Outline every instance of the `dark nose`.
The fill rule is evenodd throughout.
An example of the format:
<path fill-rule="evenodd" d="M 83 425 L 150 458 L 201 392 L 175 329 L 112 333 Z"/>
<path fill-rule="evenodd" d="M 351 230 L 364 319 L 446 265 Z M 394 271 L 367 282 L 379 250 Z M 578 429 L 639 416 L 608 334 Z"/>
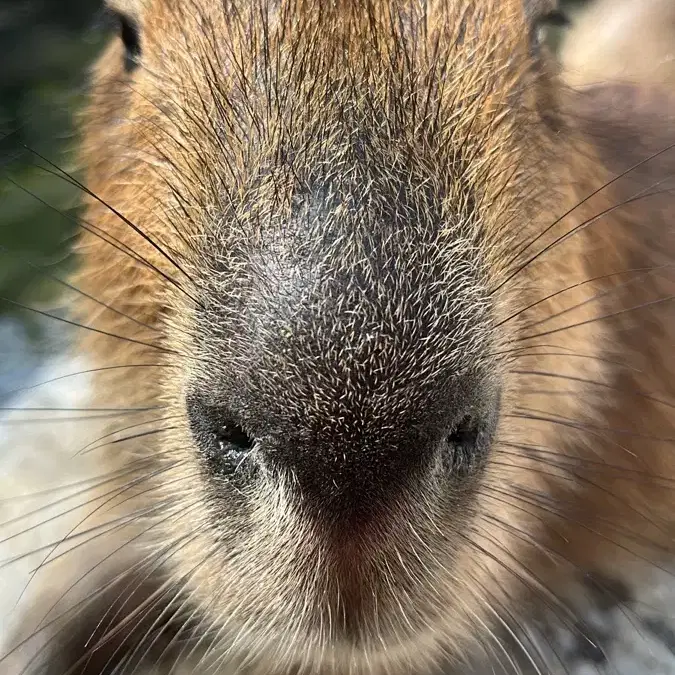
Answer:
<path fill-rule="evenodd" d="M 277 481 L 316 512 L 363 513 L 372 504 L 394 499 L 432 475 L 451 481 L 461 480 L 480 467 L 489 449 L 497 408 L 491 305 L 481 267 L 461 220 L 450 234 L 444 212 L 429 187 L 404 178 L 374 176 L 365 192 L 356 166 L 353 185 L 347 174 L 308 191 L 299 187 L 287 221 L 227 255 L 239 264 L 226 263 L 218 284 L 205 291 L 204 308 L 197 311 L 194 322 L 198 355 L 188 408 L 193 434 L 210 470 L 244 481 Z"/>
<path fill-rule="evenodd" d="M 219 405 L 209 405 L 197 394 L 188 399 L 188 412 L 193 435 L 210 471 L 243 483 L 258 480 L 262 473 L 289 486 L 291 491 L 314 511 L 326 512 L 332 518 L 366 515 L 379 505 L 396 499 L 402 491 L 414 492 L 416 484 L 432 476 L 445 481 L 460 482 L 480 471 L 488 454 L 497 417 L 498 399 L 495 390 L 477 377 L 460 382 L 446 382 L 438 401 L 433 401 L 418 392 L 418 405 L 408 399 L 411 391 L 394 393 L 378 407 L 357 396 L 355 405 L 333 400 L 320 414 L 307 403 L 305 410 L 281 396 L 264 410 L 259 409 L 252 415 Z"/>

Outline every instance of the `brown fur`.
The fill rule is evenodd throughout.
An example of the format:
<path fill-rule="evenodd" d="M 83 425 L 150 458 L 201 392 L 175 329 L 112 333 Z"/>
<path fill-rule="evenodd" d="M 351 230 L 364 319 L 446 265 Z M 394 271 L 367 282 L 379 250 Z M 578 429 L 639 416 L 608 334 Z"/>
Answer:
<path fill-rule="evenodd" d="M 258 167 L 269 165 L 279 138 L 298 142 L 307 134 L 307 157 L 317 157 L 312 121 L 335 121 L 330 94 L 342 71 L 330 61 L 345 43 L 357 93 L 370 90 L 375 107 L 385 110 L 391 71 L 407 72 L 397 44 L 419 17 L 417 4 L 372 0 L 369 17 L 351 2 L 320 3 L 289 0 L 269 5 L 269 70 L 255 71 L 265 57 L 259 3 L 224 3 L 214 0 L 148 0 L 138 9 L 143 47 L 142 67 L 125 74 L 121 45 L 114 41 L 96 66 L 83 150 L 88 189 L 106 203 L 88 197 L 86 220 L 174 280 L 178 286 L 91 233 L 81 237 L 78 288 L 146 324 L 145 328 L 83 300 L 76 310 L 105 332 L 134 338 L 133 343 L 87 332 L 79 345 L 100 365 L 162 362 L 165 367 L 101 374 L 99 401 L 124 407 L 166 405 L 158 416 L 171 418 L 170 433 L 118 446 L 100 457 L 110 471 L 142 458 L 154 460 L 155 476 L 141 476 L 136 496 L 119 498 L 121 512 L 158 508 L 113 536 L 110 546 L 136 538 L 127 550 L 163 560 L 152 579 L 159 587 L 166 579 L 179 598 L 163 618 L 196 620 L 199 635 L 211 630 L 189 655 L 233 672 L 382 673 L 424 671 L 445 658 L 460 660 L 477 638 L 489 642 L 489 628 L 513 622 L 531 598 L 543 598 L 562 612 L 565 585 L 582 572 L 635 579 L 641 565 L 656 564 L 672 555 L 674 501 L 672 315 L 674 237 L 668 214 L 673 200 L 665 193 L 623 204 L 637 193 L 670 189 L 673 153 L 665 153 L 601 190 L 615 176 L 675 140 L 670 128 L 675 102 L 669 91 L 602 84 L 579 94 L 561 86 L 548 60 L 531 56 L 530 28 L 519 1 L 429 2 L 427 35 L 411 53 L 413 75 L 432 73 L 429 80 L 402 80 L 391 109 L 413 119 L 405 93 L 431 94 L 432 108 L 446 124 L 432 135 L 426 119 L 395 140 L 409 152 L 410 173 L 434 176 L 448 192 L 448 212 L 462 212 L 468 195 L 483 232 L 485 269 L 493 299 L 492 365 L 505 386 L 500 427 L 485 475 L 472 486 L 475 506 L 460 514 L 442 509 L 431 487 L 419 497 L 403 493 L 399 507 L 352 547 L 364 578 L 347 578 L 341 559 L 286 501 L 282 485 L 247 497 L 251 512 L 246 531 L 239 531 L 215 510 L 187 426 L 183 397 L 188 377 L 201 368 L 192 324 L 204 268 L 195 249 L 223 205 L 223 190 L 236 205 Z M 53 578 L 70 578 L 100 556 L 98 545 L 80 559 L 67 558 Z M 266 98 L 265 79 L 277 66 L 291 98 Z M 350 622 L 354 610 L 361 640 L 351 644 L 328 620 Z M 238 120 L 231 110 L 246 83 L 254 110 Z M 400 6 L 411 13 L 410 23 L 390 24 L 390 10 Z M 309 58 L 284 72 L 284 48 Z M 259 209 L 283 209 L 262 189 Z M 444 160 L 459 174 L 449 177 L 434 173 Z M 447 64 L 443 89 L 431 66 Z M 369 19 L 382 43 L 369 43 Z M 427 49 L 439 35 L 440 54 Z M 129 639 L 141 631 L 132 620 Z M 129 222 L 157 244 L 150 245 Z"/>

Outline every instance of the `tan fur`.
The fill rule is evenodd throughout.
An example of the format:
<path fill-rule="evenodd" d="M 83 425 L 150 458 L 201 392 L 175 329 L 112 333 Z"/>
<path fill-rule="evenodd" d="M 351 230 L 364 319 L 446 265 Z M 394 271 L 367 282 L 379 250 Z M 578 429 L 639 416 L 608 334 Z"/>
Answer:
<path fill-rule="evenodd" d="M 595 84 L 609 80 L 625 81 L 637 83 L 667 83 L 669 87 L 675 86 L 675 44 L 672 39 L 675 32 L 675 5 L 668 0 L 598 0 L 581 12 L 575 27 L 563 45 L 561 57 L 565 68 L 565 80 L 572 86 Z"/>
<path fill-rule="evenodd" d="M 284 486 L 267 484 L 260 494 L 248 495 L 252 515 L 247 533 L 227 529 L 228 515 L 215 511 L 187 426 L 183 397 L 189 376 L 200 367 L 193 335 L 195 280 L 205 273 L 193 249 L 218 213 L 215 191 L 222 180 L 236 200 L 247 190 L 247 179 L 274 154 L 275 124 L 292 138 L 306 132 L 311 118 L 330 119 L 329 84 L 340 73 L 315 69 L 346 42 L 357 83 L 368 82 L 377 105 L 387 96 L 383 53 L 397 59 L 388 10 L 401 3 L 414 14 L 418 4 L 372 1 L 372 17 L 382 38 L 379 54 L 367 41 L 368 22 L 352 2 L 321 3 L 285 0 L 271 9 L 269 43 L 274 64 L 287 45 L 305 45 L 312 57 L 316 101 L 301 98 L 307 82 L 293 70 L 284 84 L 297 95 L 268 119 L 261 137 L 220 141 L 234 119 L 223 112 L 239 76 L 256 85 L 256 41 L 223 12 L 221 0 L 147 1 L 139 13 L 143 48 L 143 67 L 125 74 L 121 46 L 115 41 L 97 63 L 83 146 L 88 188 L 139 228 L 178 263 L 183 273 L 108 207 L 89 197 L 86 220 L 176 281 L 182 289 L 90 233 L 81 237 L 78 287 L 149 326 L 145 328 L 83 300 L 76 307 L 79 317 L 96 316 L 95 327 L 161 348 L 86 333 L 78 346 L 97 364 L 163 363 L 163 369 L 133 369 L 99 376 L 96 401 L 123 407 L 167 405 L 158 415 L 172 419 L 169 433 L 120 446 L 99 455 L 107 470 L 120 470 L 141 458 L 156 459 L 157 476 L 142 476 L 129 501 L 120 496 L 117 508 L 133 517 L 130 528 L 62 562 L 53 574 L 55 597 L 104 550 L 122 546 L 117 569 L 175 545 L 157 574 L 201 610 L 198 632 L 210 627 L 222 639 L 188 654 L 202 666 L 218 664 L 222 672 L 362 674 L 424 672 L 445 657 L 459 661 L 477 639 L 489 643 L 489 627 L 499 628 L 536 596 L 555 604 L 573 577 L 585 571 L 619 577 L 672 555 L 674 498 L 672 316 L 674 236 L 668 194 L 617 205 L 639 193 L 670 188 L 674 154 L 668 152 L 600 191 L 617 174 L 675 140 L 670 128 L 675 102 L 669 90 L 599 87 L 580 93 L 566 89 L 530 55 L 529 28 L 519 1 L 429 2 L 429 40 L 438 35 L 451 67 L 437 103 L 442 118 L 453 121 L 432 141 L 412 127 L 401 146 L 415 149 L 412 162 L 431 167 L 444 151 L 469 159 L 448 193 L 448 213 L 462 212 L 467 184 L 479 197 L 473 214 L 486 230 L 485 263 L 495 302 L 494 364 L 505 384 L 502 418 L 486 475 L 476 486 L 475 514 L 441 512 L 431 487 L 420 496 L 402 494 L 400 503 L 358 552 L 368 576 L 336 591 L 331 573 L 339 568 L 321 539 L 287 501 Z M 340 593 L 363 600 L 372 584 L 376 610 L 363 608 L 365 638 L 359 646 L 328 640 L 326 623 L 340 608 Z M 414 56 L 419 72 L 433 64 L 422 42 Z M 221 78 L 215 91 L 206 65 L 215 64 Z M 155 507 L 158 512 L 133 520 L 134 512 Z M 254 38 L 261 39 L 261 26 L 253 14 Z M 466 41 L 457 40 L 464 19 Z M 640 143 L 620 144 L 632 134 Z"/>

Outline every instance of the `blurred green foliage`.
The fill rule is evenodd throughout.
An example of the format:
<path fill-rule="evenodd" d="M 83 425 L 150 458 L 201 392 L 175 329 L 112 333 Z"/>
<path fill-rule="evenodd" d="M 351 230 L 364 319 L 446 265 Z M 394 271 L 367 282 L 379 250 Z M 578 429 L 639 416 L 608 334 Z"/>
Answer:
<path fill-rule="evenodd" d="M 2 53 L 0 72 L 0 203 L 0 295 L 25 302 L 48 296 L 53 288 L 26 261 L 46 267 L 50 274 L 60 274 L 68 263 L 69 241 L 77 228 L 71 218 L 76 216 L 78 189 L 36 165 L 49 166 L 32 152 L 38 153 L 65 170 L 71 171 L 74 140 L 73 113 L 81 103 L 86 87 L 88 66 L 101 47 L 108 32 L 99 0 L 0 0 L 0 46 Z M 13 311 L 6 303 L 0 303 L 0 314 Z"/>

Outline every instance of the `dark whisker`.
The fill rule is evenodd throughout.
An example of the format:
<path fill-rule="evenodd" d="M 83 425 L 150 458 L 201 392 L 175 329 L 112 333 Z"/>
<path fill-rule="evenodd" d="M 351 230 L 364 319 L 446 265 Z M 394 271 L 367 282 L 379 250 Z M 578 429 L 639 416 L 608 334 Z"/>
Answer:
<path fill-rule="evenodd" d="M 187 279 L 194 283 L 189 274 L 158 244 L 137 226 L 117 210 L 97 195 L 66 171 L 49 160 L 38 152 L 24 144 L 25 149 L 39 158 L 68 180 L 71 184 L 79 188 L 86 194 L 91 197 L 115 215 L 148 243 L 177 269 L 183 273 Z"/>
<path fill-rule="evenodd" d="M 534 376 L 565 380 L 575 382 L 592 385 L 612 390 L 617 390 L 620 388 L 615 385 L 597 380 L 593 380 L 576 376 L 565 375 L 558 373 L 553 373 L 545 371 L 531 370 L 514 370 L 513 374 Z M 670 408 L 675 408 L 675 403 L 664 400 L 639 391 L 632 390 L 621 387 L 620 389 L 622 393 L 628 393 L 634 396 L 648 400 Z M 560 392 L 564 394 L 570 392 Z"/>
<path fill-rule="evenodd" d="M 88 512 L 84 518 L 78 522 L 58 541 L 54 545 L 42 561 L 31 573 L 31 575 L 19 597 L 18 603 L 37 573 L 48 563 L 52 563 L 61 557 L 69 554 L 70 550 L 66 551 L 58 556 L 52 557 L 54 552 L 62 545 L 70 539 L 75 531 L 101 509 L 115 501 L 119 497 L 141 483 L 149 481 L 161 474 L 171 470 L 178 465 L 171 465 L 145 475 L 140 479 L 129 482 L 102 503 L 97 506 L 93 511 Z M 115 504 L 115 507 L 118 508 L 132 499 L 136 499 L 158 489 L 157 485 L 146 489 L 138 493 L 135 492 L 130 496 Z M 108 558 L 104 558 L 103 562 Z M 49 612 L 45 615 L 48 616 Z"/>
<path fill-rule="evenodd" d="M 660 298 L 614 312 L 582 321 L 577 323 L 543 332 L 523 336 L 515 339 L 518 341 L 526 341 L 534 339 L 538 337 L 543 337 L 597 322 L 626 314 L 631 312 L 669 302 L 675 299 L 675 296 L 670 295 L 666 297 Z"/>
<path fill-rule="evenodd" d="M 1 419 L 0 425 L 24 424 L 27 422 L 33 423 L 54 424 L 55 422 L 74 421 L 85 421 L 111 419 L 147 412 L 144 410 L 138 411 L 122 412 L 76 416 L 65 416 L 43 417 L 40 418 L 31 416 L 18 419 L 14 417 L 10 419 Z M 19 412 L 26 410 L 23 408 L 12 409 Z M 162 409 L 166 406 L 162 406 L 156 409 Z"/>
<path fill-rule="evenodd" d="M 161 333 L 161 329 L 149 325 L 125 313 L 98 299 L 69 283 L 61 279 L 57 276 L 48 272 L 39 266 L 24 258 L 22 262 L 32 268 L 39 274 L 56 282 L 62 286 L 86 298 L 112 312 L 122 317 L 131 321 L 137 325 L 152 331 Z M 0 252 L 10 253 L 9 249 L 4 246 L 0 245 Z"/>
<path fill-rule="evenodd" d="M 571 469 L 581 469 L 585 472 L 594 471 L 600 474 L 615 473 L 620 477 L 629 476 L 631 481 L 642 481 L 646 484 L 662 487 L 669 487 L 669 483 L 675 488 L 675 479 L 666 478 L 643 470 L 620 466 L 597 460 L 590 459 L 529 444 L 521 444 L 499 441 L 500 454 L 522 459 L 522 454 L 505 450 L 502 447 L 509 447 L 526 452 L 528 457 L 532 458 L 532 453 L 536 453 L 536 461 L 557 468 L 567 471 L 572 475 Z M 509 464 L 502 464 L 508 469 Z M 532 468 L 528 466 L 528 471 Z"/>
<path fill-rule="evenodd" d="M 101 449 L 99 448 L 112 445 L 148 437 L 157 434 L 175 430 L 180 427 L 173 426 L 171 427 L 164 427 L 160 429 L 155 429 L 148 431 L 140 432 L 117 439 L 115 439 L 92 449 Z"/>
<path fill-rule="evenodd" d="M 90 326 L 85 325 L 26 305 L 5 297 L 0 296 L 0 300 L 13 306 L 23 310 L 35 313 L 41 316 L 55 320 L 77 328 L 87 330 L 109 337 L 123 341 L 140 345 L 165 353 L 177 355 L 179 353 L 171 349 L 140 340 L 120 335 Z"/>
<path fill-rule="evenodd" d="M 616 501 L 621 501 L 618 495 L 612 493 L 609 489 L 605 488 L 576 471 L 565 469 L 569 474 L 569 482 L 573 484 L 577 481 L 582 482 L 593 489 L 601 492 Z M 643 537 L 640 537 L 632 531 L 615 524 L 604 518 L 597 517 L 596 520 L 605 524 L 611 527 L 613 531 L 636 538 L 640 538 L 647 543 L 651 544 L 651 542 Z M 544 470 L 540 467 L 534 468 L 530 466 L 501 464 L 505 468 L 512 466 L 518 466 L 529 471 L 534 471 L 542 475 L 558 479 L 560 478 L 559 474 Z M 661 526 L 652 519 L 636 508 L 630 508 L 631 512 L 640 517 L 643 521 L 652 525 L 657 529 L 665 533 L 664 527 Z M 509 494 L 516 497 L 516 493 L 511 489 L 500 490 L 494 486 L 490 486 L 491 490 Z M 555 468 L 560 468 L 549 462 L 540 462 Z M 561 519 L 565 519 L 562 513 L 555 512 Z M 566 506 L 570 507 L 573 505 L 564 503 Z M 517 498 L 521 499 L 523 495 L 518 495 Z M 555 513 L 551 509 L 550 513 Z"/>
<path fill-rule="evenodd" d="M 545 497 L 537 495 L 522 488 L 518 493 L 509 493 L 514 497 L 530 504 L 561 520 L 565 520 L 596 536 L 621 550 L 669 575 L 673 577 L 673 572 L 664 566 L 621 543 L 614 540 L 607 535 L 574 517 L 570 514 L 563 514 L 551 506 L 545 504 Z M 641 537 L 638 533 L 626 530 L 605 519 L 600 520 L 616 532 L 625 536 L 629 535 L 633 540 L 654 547 L 654 542 Z M 655 550 L 667 551 L 666 547 L 657 547 Z M 546 494 L 546 499 L 551 499 Z M 528 494 L 529 498 L 524 497 Z"/>
<path fill-rule="evenodd" d="M 82 575 L 56 602 L 40 622 L 40 628 L 14 646 L 11 650 L 3 655 L 0 662 L 28 643 L 36 634 L 45 630 L 59 622 L 66 616 L 71 615 L 78 611 L 84 606 L 91 603 L 116 583 L 132 572 L 134 567 L 147 564 L 147 558 L 131 568 L 126 569 L 112 580 L 100 585 L 85 598 L 76 603 L 57 616 L 44 623 L 45 619 L 72 588 L 83 580 L 105 561 L 102 560 Z M 39 657 L 41 652 L 58 639 L 59 635 L 70 627 L 66 623 L 51 636 L 41 648 L 40 652 L 36 653 L 25 668 L 28 668 Z M 127 541 L 105 558 L 108 559 L 140 536 L 145 534 L 158 525 L 177 515 L 171 514 L 164 519 L 154 523 L 132 540 Z M 161 506 L 152 510 L 160 510 Z M 108 534 L 104 531 L 103 535 Z"/>
<path fill-rule="evenodd" d="M 154 522 L 147 528 L 139 533 L 116 549 L 90 569 L 63 593 L 59 599 L 46 614 L 38 626 L 39 628 L 59 602 L 79 583 L 109 558 L 115 555 L 125 547 L 144 536 L 153 529 L 177 517 L 182 517 L 190 513 L 194 507 L 199 505 L 197 501 L 186 505 L 185 509 L 177 513 L 172 513 L 158 521 Z M 195 534 L 190 534 L 172 542 L 163 549 L 152 553 L 128 570 L 117 576 L 112 585 L 129 573 L 133 572 L 135 566 L 142 569 L 152 562 L 153 567 L 146 576 L 146 581 L 162 562 L 162 558 L 167 552 L 172 555 L 183 546 L 176 548 L 185 539 L 185 546 L 194 538 Z M 126 625 L 139 612 L 145 607 L 145 601 L 119 623 L 113 631 L 106 634 L 91 648 L 90 652 L 94 651 Z M 43 630 L 66 614 L 71 613 L 73 609 L 72 607 L 59 617 L 51 620 L 41 628 Z M 159 588 L 170 588 L 172 583 L 169 579 Z M 82 605 L 88 598 L 83 601 L 78 602 L 76 606 Z M 108 612 L 106 612 L 101 620 L 103 621 Z M 87 653 L 81 658 L 88 658 Z M 67 625 L 58 631 L 59 632 L 67 627 Z M 96 593 L 92 593 L 89 597 L 96 595 Z M 55 639 L 56 636 L 52 636 L 51 640 Z M 106 585 L 107 589 L 111 585 Z"/>
<path fill-rule="evenodd" d="M 18 532 L 0 539 L 0 543 L 4 544 L 31 531 L 35 530 L 42 527 L 46 524 L 60 519 L 64 516 L 79 510 L 88 505 L 112 495 L 113 497 L 117 495 L 122 488 L 118 487 L 108 492 L 101 494 L 97 494 L 89 500 L 78 504 L 44 520 L 37 524 L 33 525 Z M 49 504 L 34 511 L 17 517 L 3 523 L 3 527 L 12 524 L 53 506 Z M 134 485 L 143 481 L 145 477 L 131 481 L 123 486 Z M 10 563 L 14 562 L 17 558 L 12 558 L 7 561 L 3 561 L 0 567 L 3 567 Z M 81 492 L 87 493 L 91 492 L 91 488 Z M 20 558 L 27 557 L 23 553 Z M 46 546 L 52 546 L 54 541 Z M 30 554 L 34 553 L 36 551 L 31 551 Z"/>
<path fill-rule="evenodd" d="M 545 297 L 533 302 L 527 306 L 517 311 L 505 319 L 495 324 L 495 329 L 502 326 L 537 306 L 560 295 L 590 283 L 605 280 L 626 274 L 639 272 L 643 273 L 639 278 L 643 278 L 646 274 L 668 268 L 672 268 L 672 264 L 655 267 L 637 268 L 602 275 L 579 282 L 550 294 Z M 530 327 L 557 317 L 563 312 L 546 317 L 539 322 L 532 324 L 528 324 L 524 329 L 530 328 Z M 600 295 L 565 310 L 567 312 L 574 310 L 586 303 L 604 296 Z M 627 284 L 635 280 L 631 279 Z M 613 291 L 615 289 L 611 289 L 608 293 Z"/>
<path fill-rule="evenodd" d="M 48 506 L 55 506 L 59 503 L 79 494 L 86 492 L 90 489 L 99 487 L 113 481 L 122 476 L 135 473 L 144 464 L 153 465 L 156 458 L 164 455 L 169 451 L 164 451 L 154 455 L 151 459 L 144 457 L 125 463 L 124 467 L 115 471 L 104 473 L 93 477 L 67 484 L 61 484 L 56 487 L 44 490 L 13 496 L 9 498 L 0 499 L 0 506 L 4 502 L 14 502 L 17 500 L 29 500 L 44 495 L 61 492 L 81 485 L 85 485 L 94 482 L 87 490 L 76 492 L 55 502 L 51 502 Z M 14 522 L 16 519 L 0 523 L 0 526 Z M 32 515 L 38 511 L 27 513 L 26 515 Z"/>
<path fill-rule="evenodd" d="M 192 297 L 180 283 L 122 242 L 118 239 L 91 223 L 63 212 L 23 186 L 10 177 L 4 177 L 7 181 L 30 196 L 41 204 L 85 231 L 100 239 L 124 255 L 141 264 L 172 285 L 189 298 L 194 301 Z M 64 177 L 45 168 L 39 167 L 45 172 L 66 181 Z"/>
<path fill-rule="evenodd" d="M 148 412 L 164 409 L 167 406 L 156 406 L 136 408 L 97 408 L 93 407 L 85 408 L 72 407 L 68 408 L 44 407 L 14 407 L 2 406 L 0 410 L 5 411 L 36 412 L 94 412 L 98 413 L 103 412 L 124 413 L 122 414 Z M 61 418 L 53 418 L 57 420 Z"/>
<path fill-rule="evenodd" d="M 523 419 L 550 423 L 581 430 L 593 432 L 593 435 L 599 436 L 601 432 L 608 432 L 638 438 L 642 438 L 671 443 L 675 441 L 675 438 L 655 436 L 654 435 L 644 434 L 627 429 L 601 426 L 561 417 L 553 417 L 542 414 L 543 411 L 522 409 L 522 412 L 514 412 L 505 416 L 517 419 Z M 636 459 L 635 453 L 631 452 L 626 448 L 617 443 L 617 447 L 621 447 L 626 452 Z M 603 437 L 605 441 L 608 438 Z"/>
<path fill-rule="evenodd" d="M 171 415 L 146 421 L 123 427 L 107 433 L 95 440 L 90 442 L 75 453 L 75 456 L 88 453 L 105 446 L 109 443 L 102 443 L 99 445 L 95 445 L 106 439 L 114 436 L 119 433 L 150 424 L 166 421 L 173 419 L 177 419 L 181 416 L 175 415 Z"/>
<path fill-rule="evenodd" d="M 490 292 L 491 295 L 504 286 L 504 284 L 511 280 L 531 264 L 556 247 L 593 224 L 599 221 L 605 216 L 610 214 L 620 209 L 648 198 L 670 193 L 673 190 L 665 189 L 645 194 L 639 194 L 604 209 L 596 215 L 585 220 L 568 231 L 561 235 L 530 258 L 516 269 L 516 271 L 510 274 L 505 281 L 501 282 L 498 287 Z"/>
<path fill-rule="evenodd" d="M 532 570 L 514 558 L 511 552 L 507 549 L 491 535 L 482 531 L 482 535 L 504 554 L 504 559 L 500 558 L 488 551 L 469 536 L 463 534 L 459 535 L 471 546 L 503 568 L 508 574 L 512 575 L 526 588 L 541 598 L 542 602 L 570 628 L 570 617 L 574 617 L 574 612 L 539 579 Z M 521 568 L 523 572 L 516 570 L 505 561 L 510 560 L 516 567 Z"/>
<path fill-rule="evenodd" d="M 168 603 L 167 605 L 146 631 L 144 635 L 137 641 L 137 644 L 129 658 L 131 659 L 138 653 L 138 649 L 143 645 L 145 641 L 160 624 L 164 623 L 163 627 L 155 636 L 146 649 L 140 661 L 142 663 L 164 631 L 167 630 L 175 619 L 180 613 L 188 600 L 186 599 L 174 612 L 172 616 L 167 619 L 167 614 L 172 611 L 172 604 Z M 208 551 L 202 559 L 189 571 L 181 575 L 178 580 L 174 580 L 171 584 L 173 597 L 178 598 L 187 585 L 197 569 L 203 565 L 209 558 L 213 551 Z M 181 543 L 180 547 L 174 544 L 169 556 L 173 556 L 194 540 L 196 535 L 182 537 L 187 540 L 182 544 L 179 539 L 176 544 Z M 118 652 L 116 649 L 108 661 L 108 665 Z M 124 624 L 131 618 L 128 614 L 124 619 Z M 179 584 L 183 584 L 179 591 L 178 587 Z M 95 646 L 97 649 L 100 643 Z M 161 662 L 161 655 L 158 660 Z M 164 651 L 170 647 L 168 645 Z"/>
<path fill-rule="evenodd" d="M 653 160 L 664 154 L 675 147 L 675 142 L 654 153 L 650 156 L 640 161 L 619 174 L 592 192 L 566 212 L 556 219 L 538 235 L 533 239 L 513 256 L 513 260 L 518 259 L 523 253 L 540 239 L 548 232 L 578 208 L 622 178 Z M 534 257 L 530 259 L 517 269 L 497 286 L 492 292 L 493 293 L 499 290 L 516 276 L 537 257 L 544 251 L 542 251 Z"/>
<path fill-rule="evenodd" d="M 18 388 L 4 392 L 0 396 L 5 397 L 9 397 L 66 379 L 83 375 L 120 369 L 141 368 L 170 368 L 175 367 L 170 364 L 165 364 L 158 363 L 154 364 L 135 364 L 107 366 L 89 369 L 52 378 L 41 382 L 34 385 Z"/>
<path fill-rule="evenodd" d="M 604 363 L 634 372 L 640 372 L 639 369 L 624 362 L 624 363 L 614 360 L 594 355 L 572 352 L 530 352 L 528 346 L 524 349 L 515 349 L 511 352 L 507 351 L 501 353 L 501 355 L 511 354 L 514 361 L 518 359 L 530 359 L 536 356 L 557 356 L 567 358 L 577 358 L 597 361 L 600 363 Z M 531 345 L 533 349 L 539 347 L 539 345 Z"/>

